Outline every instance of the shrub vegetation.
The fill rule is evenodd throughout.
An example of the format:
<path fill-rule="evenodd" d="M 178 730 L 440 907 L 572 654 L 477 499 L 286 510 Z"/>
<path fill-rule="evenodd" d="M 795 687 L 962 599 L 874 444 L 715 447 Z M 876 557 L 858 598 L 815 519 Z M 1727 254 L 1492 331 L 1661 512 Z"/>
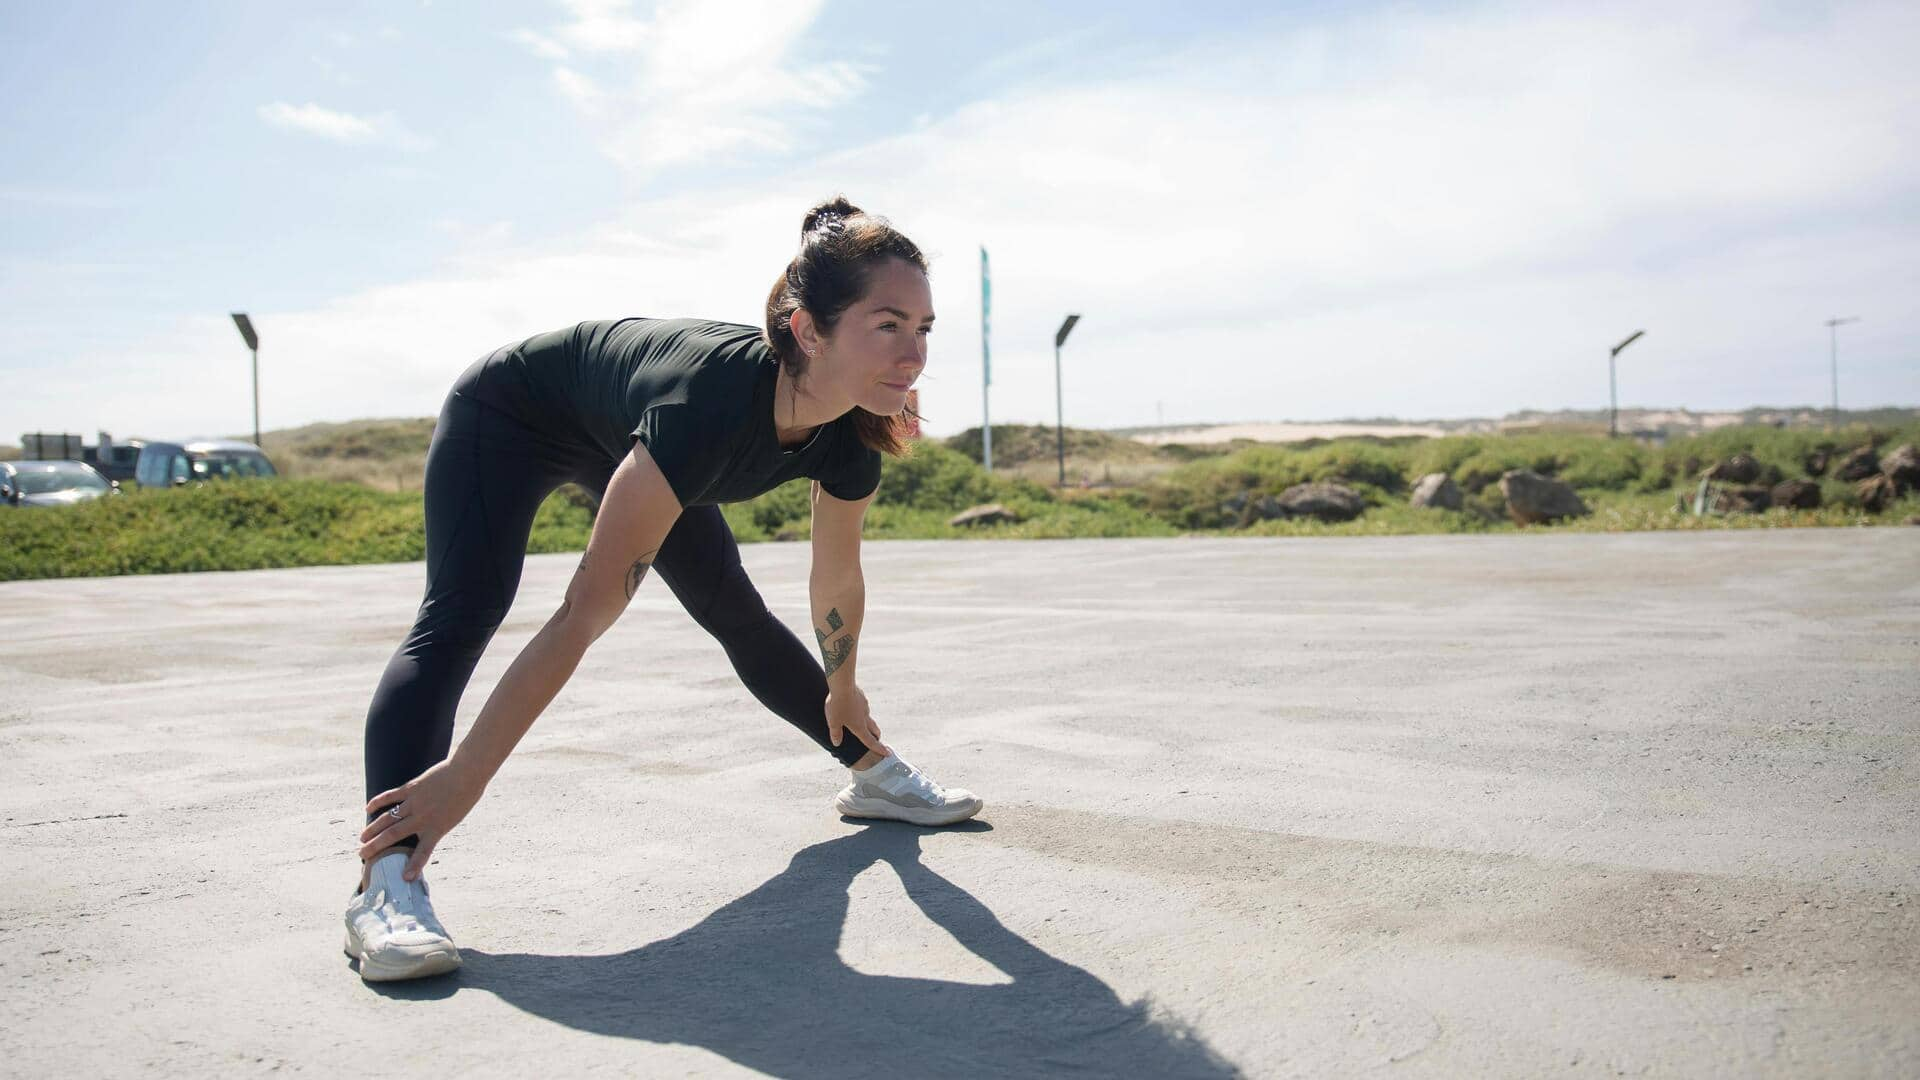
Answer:
<path fill-rule="evenodd" d="M 1864 510 L 1852 485 L 1832 476 L 1841 458 L 1856 447 L 1920 443 L 1920 423 L 1847 427 L 1837 432 L 1734 426 L 1656 446 L 1580 433 L 1343 439 L 1286 445 L 1252 444 L 1201 452 L 1173 446 L 1146 449 L 1157 471 L 1135 485 L 1054 488 L 1017 467 L 988 474 L 977 464 L 978 431 L 955 437 L 958 447 L 927 439 L 905 459 L 889 460 L 864 533 L 870 538 L 1171 536 L 1195 531 L 1258 535 L 1353 535 L 1509 531 L 1497 482 L 1506 469 L 1527 468 L 1570 483 L 1594 513 L 1541 529 L 1580 531 L 1896 524 L 1920 512 L 1920 496 L 1911 492 L 1876 514 Z M 59 509 L 0 509 L 0 580 L 416 560 L 424 555 L 422 507 L 418 491 L 393 492 L 309 475 L 129 492 Z M 1697 516 L 1685 511 L 1702 470 L 1738 452 L 1756 457 L 1766 483 L 1809 476 L 1812 459 L 1828 456 L 1820 510 Z M 1355 521 L 1270 520 L 1242 528 L 1228 502 L 1239 496 L 1275 495 L 1308 481 L 1337 481 L 1360 491 L 1370 508 Z M 805 539 L 809 534 L 809 484 L 797 480 L 749 502 L 722 507 L 741 542 Z M 582 550 L 593 527 L 591 501 L 569 486 L 541 506 L 527 549 L 533 553 Z M 399 427 L 341 449 L 315 437 L 303 451 L 305 461 L 372 460 L 376 477 L 392 469 L 390 454 L 418 454 L 424 432 Z M 1406 500 L 1412 484 L 1430 471 L 1450 474 L 1467 498 L 1463 511 L 1415 509 Z M 1018 513 L 1020 521 L 970 528 L 947 524 L 957 511 L 992 501 Z M 1005 437 L 1012 458 L 1045 467 L 1039 432 L 1010 429 Z M 1138 443 L 1117 450 L 1131 462 L 1142 460 Z M 1096 452 L 1101 439 L 1080 439 L 1083 454 Z M 997 466 L 1003 430 L 995 426 Z"/>

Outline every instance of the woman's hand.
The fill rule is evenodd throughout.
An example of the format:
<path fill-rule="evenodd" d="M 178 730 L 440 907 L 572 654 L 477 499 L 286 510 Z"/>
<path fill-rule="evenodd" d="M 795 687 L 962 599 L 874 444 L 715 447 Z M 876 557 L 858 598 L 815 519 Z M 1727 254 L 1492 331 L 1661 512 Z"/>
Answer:
<path fill-rule="evenodd" d="M 880 731 L 871 717 L 867 697 L 855 686 L 843 692 L 830 691 L 824 705 L 830 740 L 834 746 L 839 746 L 843 738 L 843 732 L 850 732 L 872 751 L 885 755 L 892 752 L 880 741 Z"/>
<path fill-rule="evenodd" d="M 378 794 L 366 804 L 366 813 L 386 810 L 362 828 L 359 854 L 362 862 L 409 835 L 417 836 L 417 845 L 403 870 L 404 880 L 416 880 L 438 842 L 467 815 L 484 791 L 485 784 L 450 758 L 432 765 L 411 782 Z"/>

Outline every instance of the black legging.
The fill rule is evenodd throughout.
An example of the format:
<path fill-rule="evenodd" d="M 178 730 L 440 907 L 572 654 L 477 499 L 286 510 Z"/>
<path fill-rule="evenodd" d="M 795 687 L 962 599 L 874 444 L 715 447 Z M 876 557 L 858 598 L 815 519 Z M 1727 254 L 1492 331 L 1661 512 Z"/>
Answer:
<path fill-rule="evenodd" d="M 542 431 L 483 401 L 487 363 L 482 359 L 462 375 L 445 401 L 427 455 L 424 483 L 427 590 L 411 630 L 388 664 L 372 699 L 365 728 L 366 798 L 404 784 L 449 754 L 457 704 L 484 649 L 513 603 L 536 510 L 553 489 L 571 480 L 603 496 L 614 466 L 602 452 Z M 744 684 L 760 702 L 849 766 L 867 753 L 867 747 L 849 731 L 837 748 L 830 743 L 825 716 L 826 678 L 815 656 L 767 607 L 741 565 L 737 543 L 717 506 L 688 506 L 670 531 L 651 565 L 697 623 L 717 638 Z"/>

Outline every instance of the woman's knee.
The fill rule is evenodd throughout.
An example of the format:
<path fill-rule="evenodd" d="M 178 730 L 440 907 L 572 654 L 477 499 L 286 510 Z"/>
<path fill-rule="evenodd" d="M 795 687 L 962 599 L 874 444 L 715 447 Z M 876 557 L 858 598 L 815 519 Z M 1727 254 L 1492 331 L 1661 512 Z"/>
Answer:
<path fill-rule="evenodd" d="M 429 598 L 420 608 L 406 642 L 411 649 L 447 648 L 456 650 L 483 649 L 504 620 L 509 606 L 494 601 L 462 602 L 447 599 Z"/>
<path fill-rule="evenodd" d="M 776 621 L 758 590 L 747 577 L 743 567 L 735 564 L 722 572 L 702 596 L 681 598 L 693 601 L 685 604 L 689 612 L 705 630 L 724 641 L 740 635 L 761 632 L 769 620 Z"/>

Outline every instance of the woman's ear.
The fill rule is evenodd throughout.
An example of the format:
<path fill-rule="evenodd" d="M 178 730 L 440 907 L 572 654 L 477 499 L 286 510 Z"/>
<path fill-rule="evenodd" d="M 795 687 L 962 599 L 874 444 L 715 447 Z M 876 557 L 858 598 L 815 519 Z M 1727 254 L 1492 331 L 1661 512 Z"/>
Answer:
<path fill-rule="evenodd" d="M 793 312 L 790 323 L 794 337 L 803 354 L 810 357 L 816 354 L 823 346 L 819 329 L 809 312 L 802 307 Z"/>

